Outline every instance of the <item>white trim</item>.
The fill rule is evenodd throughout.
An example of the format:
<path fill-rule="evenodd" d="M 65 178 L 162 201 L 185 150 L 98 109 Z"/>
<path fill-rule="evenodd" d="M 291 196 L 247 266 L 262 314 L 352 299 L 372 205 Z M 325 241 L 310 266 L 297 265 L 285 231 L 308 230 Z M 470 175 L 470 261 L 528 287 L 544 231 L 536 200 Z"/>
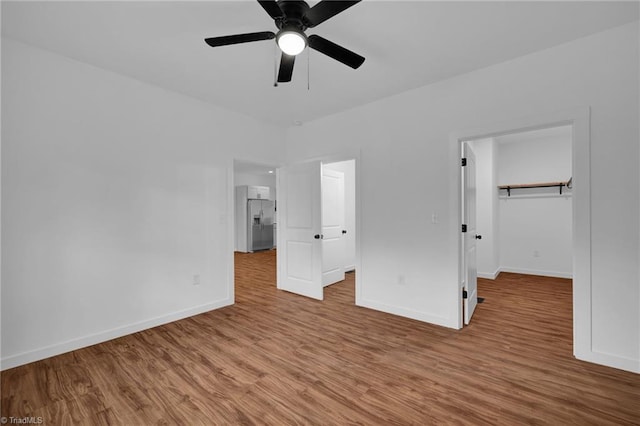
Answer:
<path fill-rule="evenodd" d="M 582 359 L 582 360 L 615 368 L 631 372 L 640 374 L 640 361 L 633 359 L 596 351 L 597 350 L 592 350 L 589 355 L 589 359 Z"/>
<path fill-rule="evenodd" d="M 480 278 L 492 280 L 496 280 L 498 276 L 501 272 L 514 273 L 528 275 L 551 277 L 559 278 L 572 279 L 573 275 L 569 273 L 554 271 L 538 270 L 518 268 L 508 267 L 501 267 L 492 272 L 478 272 L 477 274 L 478 278 Z"/>
<path fill-rule="evenodd" d="M 173 322 L 197 315 L 233 304 L 233 300 L 224 299 L 217 301 L 201 305 L 158 317 L 109 330 L 93 334 L 59 343 L 30 351 L 6 357 L 1 360 L 1 369 L 2 371 L 26 364 L 97 344 Z"/>
<path fill-rule="evenodd" d="M 449 328 L 458 329 L 456 321 L 452 322 L 451 318 L 440 316 L 438 316 L 425 312 L 387 304 L 382 302 L 371 300 L 359 300 L 357 304 L 358 306 L 367 308 L 420 321 L 445 327 Z"/>
<path fill-rule="evenodd" d="M 570 273 L 554 271 L 539 270 L 531 269 L 520 268 L 506 267 L 501 267 L 497 272 L 496 276 L 501 272 L 529 275 L 561 278 L 570 279 L 574 276 Z"/>
<path fill-rule="evenodd" d="M 1 271 L 3 271 L 2 264 L 2 244 L 0 244 L 0 306 L 2 306 L 1 300 L 2 288 L 2 275 Z M 2 225 L 3 221 L 1 220 L 2 212 L 2 208 L 1 203 L 2 198 L 0 195 L 0 243 L 2 240 Z M 2 164 L 1 158 L 2 148 L 2 138 L 0 138 L 0 188 L 2 188 L 1 182 L 2 170 L 1 164 Z M 0 77 L 1 79 L 2 69 L 1 65 L 2 59 L 0 54 Z M 2 315 L 0 315 L 0 337 L 1 337 L 2 333 L 1 319 Z M 3 340 L 0 338 L 0 354 L 2 353 L 1 346 L 2 348 L 1 340 Z M 2 8 L 0 6 L 0 23 L 2 14 L 1 11 Z M 2 369 L 2 362 L 0 359 L 0 372 Z M 1 101 L 0 104 L 0 117 L 2 117 L 1 110 Z M 0 86 L 0 99 L 2 99 L 1 94 L 2 90 Z"/>
<path fill-rule="evenodd" d="M 593 355 L 592 340 L 592 266 L 591 217 L 590 135 L 590 109 L 586 108 L 582 111 L 576 111 L 573 118 L 572 147 L 572 165 L 573 175 L 572 196 L 573 274 L 573 317 L 574 355 L 579 359 L 600 363 Z M 607 362 L 601 362 L 605 365 L 612 365 Z"/>
<path fill-rule="evenodd" d="M 235 221 L 236 217 L 235 212 L 235 159 L 230 159 L 227 169 L 227 179 L 228 183 L 227 188 L 227 234 L 228 248 L 232 248 L 227 251 L 227 299 L 231 300 L 231 304 L 235 304 L 235 254 L 236 242 L 235 237 L 236 225 Z"/>
<path fill-rule="evenodd" d="M 477 275 L 480 278 L 494 280 L 496 279 L 501 271 L 500 267 L 493 272 L 491 273 L 490 271 L 489 273 L 485 272 L 478 272 Z"/>
<path fill-rule="evenodd" d="M 564 125 L 573 125 L 572 154 L 573 186 L 572 194 L 573 218 L 573 332 L 574 354 L 576 358 L 606 365 L 615 366 L 621 364 L 616 357 L 594 353 L 592 346 L 592 318 L 591 301 L 592 297 L 591 270 L 591 211 L 590 166 L 590 107 L 577 107 L 570 109 L 542 114 L 537 116 L 516 118 L 500 123 L 491 124 L 455 131 L 450 134 L 450 159 L 451 163 L 450 176 L 450 215 L 459 219 L 452 225 L 456 227 L 451 244 L 457 244 L 458 265 L 462 262 L 462 248 L 459 236 L 461 192 L 460 169 L 459 162 L 461 146 L 464 141 L 494 137 L 506 134 Z M 451 286 L 452 298 L 458 311 L 459 326 L 462 327 L 461 298 L 457 286 Z M 459 282 L 461 271 L 459 266 L 458 277 Z"/>
<path fill-rule="evenodd" d="M 228 247 L 230 248 L 227 253 L 227 295 L 235 304 L 235 261 L 236 241 L 235 237 L 236 227 L 235 202 L 235 163 L 240 162 L 258 164 L 270 167 L 276 169 L 281 166 L 280 162 L 265 162 L 264 159 L 255 159 L 244 157 L 234 157 L 229 160 L 227 166 L 227 180 L 228 184 L 227 203 L 227 214 L 228 218 L 227 223 L 228 224 L 227 233 Z M 278 180 L 276 174 L 276 186 Z"/>

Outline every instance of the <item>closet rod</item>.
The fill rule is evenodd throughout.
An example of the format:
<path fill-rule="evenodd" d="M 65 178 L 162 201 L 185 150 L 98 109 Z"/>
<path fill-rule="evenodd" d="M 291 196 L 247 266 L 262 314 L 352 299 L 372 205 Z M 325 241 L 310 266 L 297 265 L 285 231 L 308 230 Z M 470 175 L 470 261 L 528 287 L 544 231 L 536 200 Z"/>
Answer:
<path fill-rule="evenodd" d="M 510 196 L 512 189 L 535 188 L 552 187 L 558 187 L 560 195 L 562 194 L 563 187 L 571 188 L 572 179 L 571 177 L 568 181 L 564 182 L 548 182 L 540 183 L 524 184 L 520 184 L 502 185 L 498 186 L 499 190 L 503 189 L 507 191 L 507 195 Z"/>

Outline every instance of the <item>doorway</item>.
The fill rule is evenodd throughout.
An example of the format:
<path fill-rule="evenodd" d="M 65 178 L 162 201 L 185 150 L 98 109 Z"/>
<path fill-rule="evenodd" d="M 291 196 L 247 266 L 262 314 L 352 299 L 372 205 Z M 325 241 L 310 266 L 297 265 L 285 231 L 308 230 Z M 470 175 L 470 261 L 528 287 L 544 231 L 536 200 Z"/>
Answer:
<path fill-rule="evenodd" d="M 319 164 L 323 173 L 317 175 L 318 179 L 325 179 L 324 185 L 321 180 L 317 181 L 318 187 L 330 188 L 323 193 L 331 193 L 339 186 L 339 193 L 333 199 L 317 200 L 325 207 L 319 216 L 327 218 L 322 228 L 313 231 L 319 235 L 326 236 L 318 246 L 323 248 L 320 257 L 323 261 L 323 285 L 317 293 L 305 295 L 321 299 L 325 287 L 344 280 L 344 273 L 353 273 L 356 268 L 356 239 L 357 235 L 356 206 L 356 159 L 348 156 L 343 159 L 339 157 L 323 159 Z M 297 214 L 301 212 L 298 208 L 289 209 L 285 199 L 281 204 L 279 194 L 281 190 L 279 181 L 283 167 L 281 168 L 271 165 L 235 160 L 233 165 L 234 177 L 234 193 L 238 186 L 263 186 L 269 188 L 270 199 L 275 202 L 275 211 L 273 219 L 274 234 L 273 257 L 263 254 L 254 258 L 262 258 L 273 267 L 274 262 L 279 274 L 282 254 L 287 252 L 287 246 L 278 251 L 281 220 L 286 224 L 287 214 Z M 284 264 L 285 271 L 293 273 L 297 278 L 304 278 L 306 272 L 301 265 L 308 258 L 305 254 L 304 245 L 298 245 L 297 249 L 288 251 L 294 256 L 290 259 L 291 265 Z M 238 237 L 247 238 L 240 229 L 247 224 L 238 219 L 239 214 L 234 214 L 235 256 L 251 255 L 250 251 L 238 244 Z M 301 191 L 307 201 L 311 200 L 311 192 L 303 189 Z M 305 179 L 296 178 L 293 186 L 305 185 Z M 323 178 L 323 174 L 341 178 L 339 179 Z M 303 221 L 295 226 L 313 218 L 305 216 Z M 242 208 L 235 204 L 235 213 Z M 340 185 L 333 184 L 340 181 Z M 265 274 L 271 274 L 268 270 Z"/>
<path fill-rule="evenodd" d="M 260 227 L 259 231 L 264 234 L 268 229 L 270 236 L 261 239 L 265 242 L 256 246 L 256 250 L 272 249 L 277 246 L 276 234 L 277 220 L 277 205 L 276 172 L 277 166 L 240 160 L 234 160 L 233 169 L 233 185 L 232 192 L 234 199 L 234 251 L 245 253 L 252 252 L 254 248 L 252 242 L 256 238 L 251 238 L 256 224 Z M 254 215 L 249 212 L 250 206 L 247 204 L 254 201 L 269 203 L 268 209 L 269 211 L 268 218 L 264 219 L 265 213 Z M 266 212 L 266 208 L 257 205 L 257 212 Z"/>
<path fill-rule="evenodd" d="M 325 287 L 334 283 L 343 281 L 345 272 L 355 269 L 357 262 L 357 198 L 356 159 L 347 157 L 346 159 L 336 158 L 309 161 L 287 165 L 278 169 L 278 187 L 280 211 L 279 215 L 278 238 L 280 245 L 278 256 L 277 288 L 314 299 L 323 300 Z M 356 291 L 358 286 L 356 275 Z"/>
<path fill-rule="evenodd" d="M 588 358 L 591 346 L 591 260 L 590 193 L 589 189 L 590 161 L 589 132 L 590 112 L 589 108 L 577 108 L 531 117 L 524 117 L 503 123 L 486 125 L 453 132 L 450 136 L 450 154 L 456 165 L 452 171 L 452 191 L 458 194 L 458 201 L 454 203 L 459 225 L 463 225 L 462 206 L 462 198 L 463 188 L 460 170 L 460 161 L 463 143 L 484 138 L 493 138 L 510 134 L 566 126 L 571 126 L 571 190 L 572 254 L 571 259 L 573 279 L 573 344 L 574 356 L 581 359 Z M 463 309 L 464 304 L 462 291 L 465 287 L 464 276 L 464 244 L 462 236 L 458 241 L 459 262 L 458 315 L 460 329 L 463 324 Z"/>
<path fill-rule="evenodd" d="M 467 165 L 463 171 L 470 172 L 474 168 L 474 185 L 464 191 L 463 206 L 474 206 L 475 218 L 464 218 L 469 230 L 464 242 L 466 249 L 465 261 L 472 261 L 465 269 L 469 276 L 470 270 L 480 278 L 495 280 L 501 272 L 543 277 L 572 279 L 572 189 L 571 152 L 572 126 L 560 126 L 470 141 L 465 143 Z M 473 307 L 475 286 L 466 278 L 469 288 L 465 307 Z M 465 325 L 470 320 L 465 308 Z"/>

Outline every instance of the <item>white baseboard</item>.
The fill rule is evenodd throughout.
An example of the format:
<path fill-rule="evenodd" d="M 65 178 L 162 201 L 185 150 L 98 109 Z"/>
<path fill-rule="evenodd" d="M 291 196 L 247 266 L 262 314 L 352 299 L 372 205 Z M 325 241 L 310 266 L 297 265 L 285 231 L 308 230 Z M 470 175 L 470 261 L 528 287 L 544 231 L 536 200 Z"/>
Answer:
<path fill-rule="evenodd" d="M 556 271 L 536 270 L 520 268 L 505 267 L 501 267 L 497 272 L 496 277 L 500 272 L 515 273 L 527 275 L 534 275 L 552 277 L 561 278 L 572 279 L 573 277 L 572 273 L 560 272 Z"/>
<path fill-rule="evenodd" d="M 0 371 L 2 371 L 19 366 L 90 346 L 169 323 L 234 304 L 233 299 L 224 299 L 222 300 L 197 306 L 158 317 L 90 335 L 70 340 L 30 351 L 8 356 L 0 360 Z"/>
<path fill-rule="evenodd" d="M 592 350 L 585 353 L 576 353 L 574 354 L 577 359 L 588 362 L 602 365 L 634 373 L 640 374 L 640 359 L 632 359 L 595 351 Z"/>
<path fill-rule="evenodd" d="M 477 276 L 480 278 L 495 280 L 499 274 L 501 272 L 499 268 L 497 270 L 492 273 L 482 272 L 478 271 Z"/>
<path fill-rule="evenodd" d="M 367 308 L 383 312 L 408 318 L 445 327 L 457 329 L 459 328 L 457 322 L 453 323 L 452 324 L 451 319 L 430 314 L 423 311 L 419 311 L 385 304 L 381 302 L 369 300 L 356 300 L 356 305 Z"/>

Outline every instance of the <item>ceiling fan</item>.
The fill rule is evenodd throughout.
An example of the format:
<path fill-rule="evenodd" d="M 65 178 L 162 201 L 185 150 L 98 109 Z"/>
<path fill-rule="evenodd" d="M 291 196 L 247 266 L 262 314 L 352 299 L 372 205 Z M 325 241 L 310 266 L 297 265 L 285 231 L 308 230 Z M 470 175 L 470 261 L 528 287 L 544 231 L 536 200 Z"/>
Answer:
<path fill-rule="evenodd" d="M 204 40 L 209 46 L 214 47 L 265 40 L 276 39 L 277 44 L 282 52 L 278 74 L 277 82 L 291 82 L 293 70 L 296 55 L 300 54 L 307 46 L 324 54 L 354 69 L 358 68 L 364 62 L 365 58 L 318 35 L 306 35 L 305 30 L 316 26 L 349 8 L 362 0 L 348 1 L 323 0 L 311 7 L 303 0 L 257 0 L 263 8 L 273 19 L 279 31 L 276 33 L 269 31 L 208 38 Z"/>

